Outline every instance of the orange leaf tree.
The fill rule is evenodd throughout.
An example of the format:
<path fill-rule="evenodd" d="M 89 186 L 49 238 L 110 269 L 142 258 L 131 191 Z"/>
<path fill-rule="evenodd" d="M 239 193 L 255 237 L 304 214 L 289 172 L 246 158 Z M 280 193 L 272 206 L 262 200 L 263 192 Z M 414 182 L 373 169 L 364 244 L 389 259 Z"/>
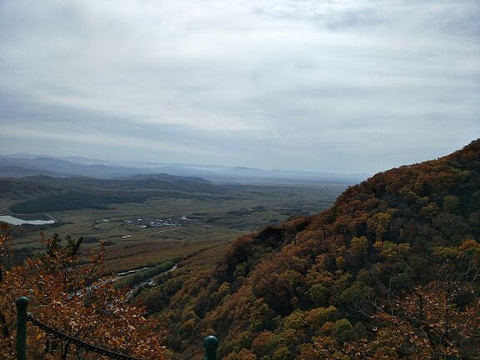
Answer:
<path fill-rule="evenodd" d="M 79 251 L 81 239 L 74 241 L 67 237 L 67 245 L 62 245 L 62 240 L 56 235 L 48 239 L 42 239 L 46 250 L 43 254 L 27 259 L 20 265 L 12 265 L 12 239 L 4 227 L 0 235 L 0 358 L 13 359 L 15 355 L 16 314 L 15 301 L 19 296 L 26 296 L 31 300 L 28 309 L 35 319 L 68 335 L 100 347 L 142 359 L 163 359 L 163 352 L 162 340 L 165 334 L 152 320 L 144 317 L 144 309 L 126 303 L 124 299 L 125 292 L 113 289 L 111 280 L 103 277 L 104 248 L 102 243 L 99 251 L 90 253 L 89 261 L 83 263 L 79 261 Z M 100 359 L 101 355 L 85 351 L 65 340 L 60 340 L 42 331 L 30 323 L 27 332 L 27 357 L 33 359 Z"/>

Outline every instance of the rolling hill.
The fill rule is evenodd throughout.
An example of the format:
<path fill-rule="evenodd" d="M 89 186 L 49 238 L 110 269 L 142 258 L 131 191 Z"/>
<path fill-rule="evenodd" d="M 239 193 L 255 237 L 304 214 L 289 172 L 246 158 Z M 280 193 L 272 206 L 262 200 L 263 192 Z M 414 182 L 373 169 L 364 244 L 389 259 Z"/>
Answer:
<path fill-rule="evenodd" d="M 3 197 L 18 200 L 22 200 L 9 207 L 12 212 L 25 214 L 78 209 L 88 208 L 95 209 L 105 209 L 108 205 L 113 203 L 142 202 L 151 197 L 170 197 L 181 198 L 199 196 L 208 196 L 214 194 L 221 194 L 225 193 L 225 187 L 214 185 L 202 178 L 187 178 L 163 174 L 154 174 L 146 176 L 139 175 L 120 179 L 98 179 L 86 177 L 53 177 L 42 175 L 32 176 L 21 178 L 12 178 L 0 179 L 0 188 Z"/>

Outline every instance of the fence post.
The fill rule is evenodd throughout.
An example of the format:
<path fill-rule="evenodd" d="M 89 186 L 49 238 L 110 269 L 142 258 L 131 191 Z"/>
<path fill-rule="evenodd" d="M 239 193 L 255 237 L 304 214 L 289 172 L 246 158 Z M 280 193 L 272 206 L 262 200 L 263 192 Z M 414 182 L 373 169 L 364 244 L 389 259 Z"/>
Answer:
<path fill-rule="evenodd" d="M 26 345 L 27 323 L 27 307 L 30 300 L 26 297 L 21 297 L 16 300 L 17 314 L 17 340 L 16 344 L 17 354 L 17 360 L 26 360 Z"/>
<path fill-rule="evenodd" d="M 206 337 L 204 341 L 205 352 L 206 358 L 205 356 L 205 360 L 217 360 L 217 354 L 218 340 L 215 336 L 209 335 L 211 336 Z"/>

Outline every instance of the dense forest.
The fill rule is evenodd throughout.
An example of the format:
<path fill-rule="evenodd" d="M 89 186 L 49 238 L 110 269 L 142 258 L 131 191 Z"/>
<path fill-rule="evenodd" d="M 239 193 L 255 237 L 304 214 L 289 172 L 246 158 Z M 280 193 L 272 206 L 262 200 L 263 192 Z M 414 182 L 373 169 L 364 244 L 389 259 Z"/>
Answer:
<path fill-rule="evenodd" d="M 361 184 L 348 188 L 330 209 L 318 215 L 307 217 L 295 216 L 283 223 L 266 227 L 237 239 L 213 271 L 198 272 L 193 278 L 176 278 L 173 273 L 161 286 L 143 294 L 142 301 L 161 323 L 168 324 L 167 346 L 175 350 L 179 359 L 188 359 L 200 352 L 201 338 L 210 333 L 218 335 L 220 342 L 219 352 L 224 360 L 243 359 L 281 360 L 294 359 L 471 359 L 480 357 L 480 316 L 479 311 L 480 237 L 480 140 L 476 140 L 463 149 L 443 158 L 379 173 Z"/>

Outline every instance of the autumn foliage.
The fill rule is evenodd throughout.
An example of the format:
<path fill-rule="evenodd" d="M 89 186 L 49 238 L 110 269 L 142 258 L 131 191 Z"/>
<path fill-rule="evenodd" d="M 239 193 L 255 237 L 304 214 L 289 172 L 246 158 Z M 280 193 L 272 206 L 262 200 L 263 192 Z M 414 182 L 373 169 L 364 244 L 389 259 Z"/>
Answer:
<path fill-rule="evenodd" d="M 5 228 L 0 235 L 0 359 L 15 359 L 16 310 L 14 301 L 21 296 L 26 296 L 31 300 L 28 309 L 34 318 L 49 326 L 94 345 L 142 359 L 162 359 L 164 333 L 151 320 L 144 317 L 144 308 L 128 305 L 124 300 L 124 293 L 114 289 L 110 279 L 103 278 L 102 267 L 104 253 L 103 248 L 91 254 L 88 262 L 80 263 L 78 256 L 81 240 L 75 241 L 67 237 L 65 246 L 58 236 L 43 240 L 45 251 L 19 265 L 12 265 L 12 254 L 11 237 Z M 27 359 L 101 359 L 101 355 L 84 351 L 74 345 L 50 336 L 30 323 L 28 324 Z"/>
<path fill-rule="evenodd" d="M 220 339 L 220 352 L 224 360 L 247 359 L 269 360 L 358 359 L 469 359 L 480 358 L 480 243 L 480 139 L 462 150 L 440 159 L 387 171 L 346 190 L 329 210 L 313 217 L 294 217 L 282 224 L 269 226 L 239 238 L 213 272 L 183 281 L 181 288 L 170 294 L 170 305 L 158 309 L 160 319 L 169 325 L 171 336 L 166 344 L 184 354 L 199 353 L 195 346 L 204 334 L 217 333 Z"/>

